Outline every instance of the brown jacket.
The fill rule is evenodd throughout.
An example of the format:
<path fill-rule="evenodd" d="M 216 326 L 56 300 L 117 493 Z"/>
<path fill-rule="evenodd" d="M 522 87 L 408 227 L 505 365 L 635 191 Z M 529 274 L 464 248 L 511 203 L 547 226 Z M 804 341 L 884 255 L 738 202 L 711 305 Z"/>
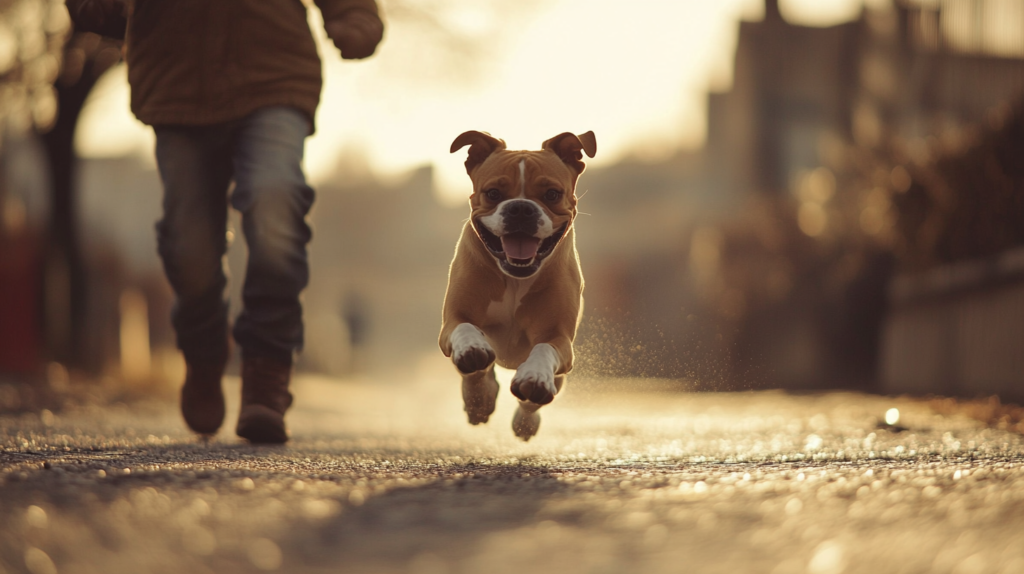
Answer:
<path fill-rule="evenodd" d="M 321 64 L 307 20 L 306 8 L 300 0 L 134 0 L 128 12 L 126 55 L 131 93 L 131 109 L 141 122 L 152 125 L 203 125 L 238 119 L 262 107 L 277 105 L 292 106 L 307 114 L 312 123 L 321 90 Z M 377 14 L 375 0 L 315 0 L 326 21 L 340 17 L 348 10 L 361 9 Z"/>

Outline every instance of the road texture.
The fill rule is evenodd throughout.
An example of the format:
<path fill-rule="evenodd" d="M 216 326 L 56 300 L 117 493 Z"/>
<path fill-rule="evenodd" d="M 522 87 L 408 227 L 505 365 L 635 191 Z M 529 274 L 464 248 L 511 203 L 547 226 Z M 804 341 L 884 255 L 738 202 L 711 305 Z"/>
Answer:
<path fill-rule="evenodd" d="M 850 393 L 791 395 L 778 392 L 715 394 L 669 393 L 642 381 L 621 385 L 640 392 L 623 392 L 610 385 L 578 381 L 544 411 L 540 435 L 524 444 L 509 429 L 514 402 L 504 378 L 498 409 L 488 425 L 470 427 L 462 414 L 458 378 L 448 364 L 444 370 L 427 369 L 402 382 L 301 377 L 295 384 L 297 402 L 289 416 L 294 439 L 283 447 L 257 447 L 241 443 L 227 430 L 207 445 L 188 435 L 172 402 L 149 401 L 0 417 L 0 572 L 30 574 L 308 572 L 445 574 L 450 573 L 872 573 L 1015 574 L 1024 572 L 1024 441 L 1019 434 L 993 429 L 960 415 L 938 414 L 924 402 Z M 888 408 L 901 409 L 900 427 L 887 427 L 880 421 Z M 228 382 L 230 396 L 237 394 L 237 379 Z"/>

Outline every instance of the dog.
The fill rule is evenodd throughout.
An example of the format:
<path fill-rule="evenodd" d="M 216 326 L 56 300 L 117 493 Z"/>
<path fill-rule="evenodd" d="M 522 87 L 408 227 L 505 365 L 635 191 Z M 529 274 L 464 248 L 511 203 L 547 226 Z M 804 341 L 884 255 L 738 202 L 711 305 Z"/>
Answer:
<path fill-rule="evenodd" d="M 583 153 L 594 158 L 597 143 L 592 131 L 577 136 L 567 131 L 543 142 L 540 151 L 508 151 L 504 141 L 481 131 L 468 131 L 458 136 L 451 145 L 451 154 L 469 145 L 466 169 L 473 186 L 470 217 L 463 228 L 449 272 L 439 344 L 445 356 L 450 357 L 462 376 L 462 396 L 470 424 L 486 423 L 494 410 L 499 388 L 494 372 L 494 364 L 516 370 L 509 389 L 520 401 L 511 426 L 516 436 L 527 441 L 537 433 L 541 421 L 537 409 L 555 399 L 573 365 L 573 343 L 582 310 L 584 282 L 575 245 L 573 222 L 577 213 L 576 183 L 585 168 Z"/>

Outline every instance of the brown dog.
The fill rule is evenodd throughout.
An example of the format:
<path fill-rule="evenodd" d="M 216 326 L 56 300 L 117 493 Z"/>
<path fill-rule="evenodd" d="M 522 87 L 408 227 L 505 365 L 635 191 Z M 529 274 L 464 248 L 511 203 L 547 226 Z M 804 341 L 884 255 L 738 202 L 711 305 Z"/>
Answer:
<path fill-rule="evenodd" d="M 567 131 L 544 142 L 540 151 L 508 151 L 504 141 L 481 132 L 469 131 L 457 137 L 451 147 L 451 153 L 470 145 L 466 168 L 473 185 L 470 219 L 464 227 L 450 268 L 439 345 L 463 375 L 462 393 L 470 424 L 486 423 L 493 412 L 498 391 L 493 364 L 516 370 L 510 389 L 520 402 L 512 424 L 515 434 L 526 441 L 536 434 L 541 420 L 536 410 L 553 400 L 573 365 L 573 343 L 582 305 L 583 280 L 574 241 L 573 223 L 576 213 L 575 183 L 584 169 L 582 151 L 592 158 L 597 150 L 593 131 L 577 136 Z"/>

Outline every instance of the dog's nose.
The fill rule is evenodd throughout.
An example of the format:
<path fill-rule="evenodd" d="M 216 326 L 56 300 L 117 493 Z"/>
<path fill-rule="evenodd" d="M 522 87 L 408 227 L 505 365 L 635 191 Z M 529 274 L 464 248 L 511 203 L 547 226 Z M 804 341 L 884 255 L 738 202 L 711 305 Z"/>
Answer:
<path fill-rule="evenodd" d="M 518 199 L 508 201 L 502 208 L 502 213 L 503 225 L 505 233 L 515 233 L 517 232 L 532 235 L 536 233 L 541 210 L 532 202 L 527 200 Z"/>
<path fill-rule="evenodd" d="M 529 201 L 523 200 L 514 200 L 507 203 L 503 209 L 503 214 L 505 218 L 524 219 L 531 219 L 539 216 L 539 212 L 535 204 Z"/>

